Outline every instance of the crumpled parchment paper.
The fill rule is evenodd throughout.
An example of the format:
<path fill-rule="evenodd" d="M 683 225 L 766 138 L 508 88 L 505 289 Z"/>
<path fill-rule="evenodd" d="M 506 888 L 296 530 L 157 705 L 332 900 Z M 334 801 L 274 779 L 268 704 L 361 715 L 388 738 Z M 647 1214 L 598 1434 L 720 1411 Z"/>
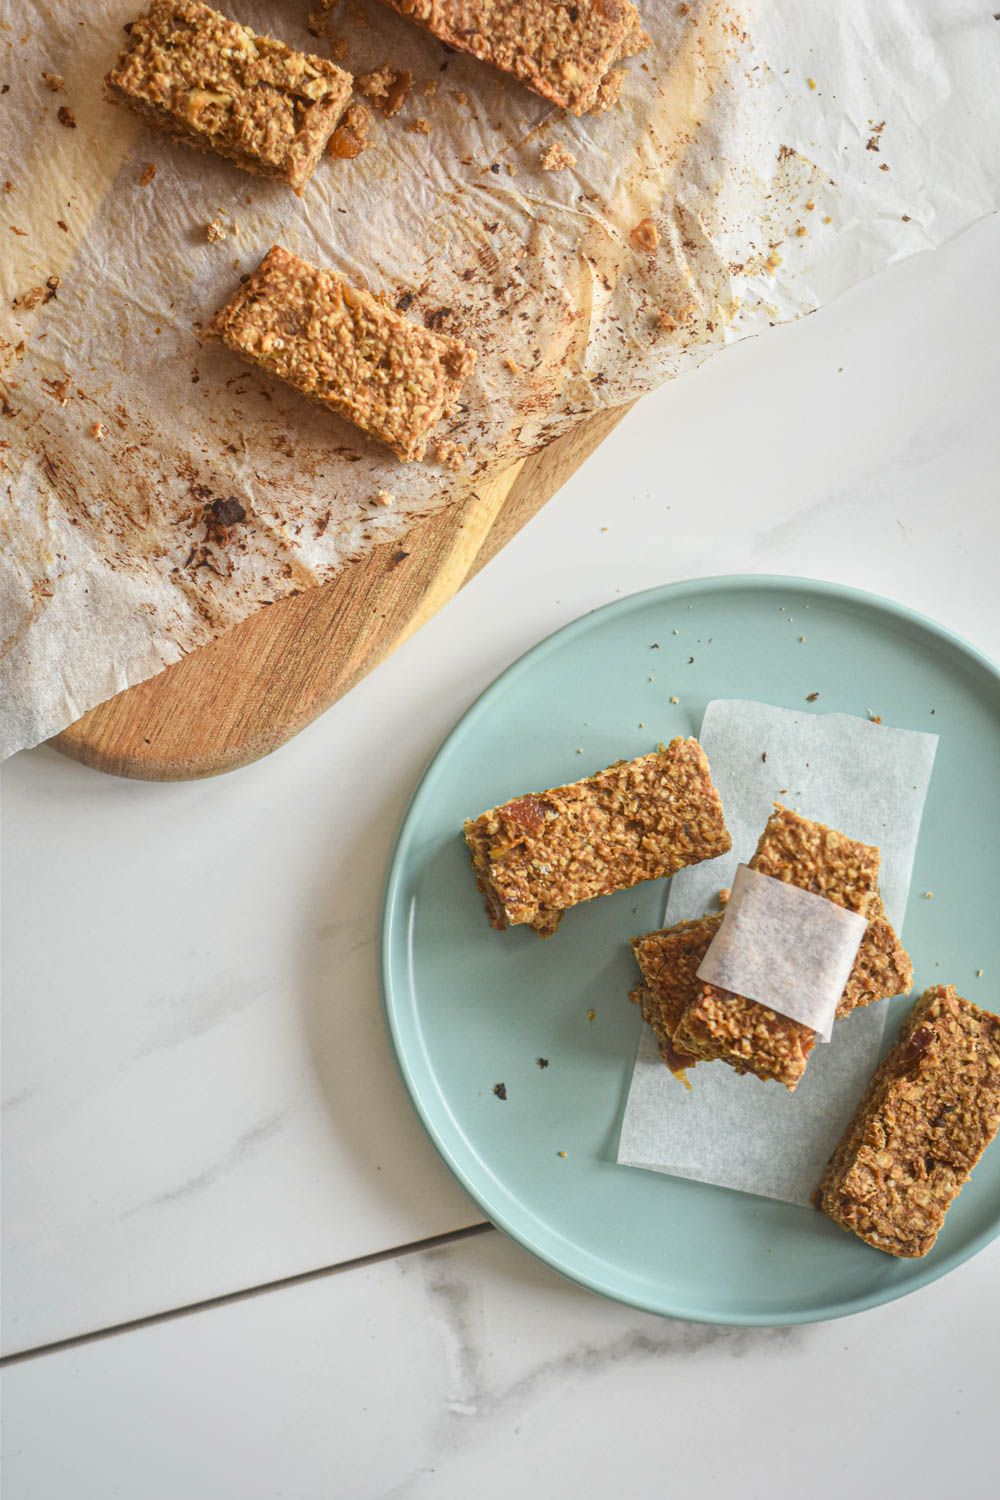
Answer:
<path fill-rule="evenodd" d="M 881 850 L 879 888 L 889 919 L 906 942 L 904 920 L 917 841 L 938 740 L 936 735 L 885 726 L 845 714 L 814 714 L 744 700 L 715 700 L 707 706 L 699 735 L 722 800 L 734 846 L 727 855 L 681 870 L 670 880 L 665 926 L 713 910 L 719 889 L 730 884 L 736 868 L 752 856 L 775 800 Z M 881 1001 L 837 1021 L 829 1045 L 816 1047 L 794 1094 L 773 1081 L 738 1075 L 724 1063 L 697 1064 L 689 1071 L 690 1092 L 665 1068 L 650 1028 L 643 1028 L 619 1140 L 618 1161 L 807 1206 L 827 1160 L 877 1063 L 889 1006 Z"/>
<path fill-rule="evenodd" d="M 373 0 L 349 0 L 310 35 L 307 0 L 230 0 L 223 8 L 255 28 L 326 56 L 333 35 L 346 39 L 344 65 L 357 74 L 385 62 L 412 69 L 416 86 L 399 116 L 376 124 L 372 146 L 353 162 L 325 159 L 303 196 L 169 141 L 102 97 L 101 80 L 117 54 L 137 0 L 9 0 L 0 29 L 0 185 L 3 216 L 0 268 L 0 757 L 52 735 L 95 703 L 150 675 L 270 601 L 331 578 L 342 565 L 592 412 L 631 399 L 731 342 L 813 309 L 868 273 L 952 236 L 1000 200 L 1000 134 L 995 127 L 1000 28 L 987 5 L 966 0 L 843 0 L 837 5 L 639 2 L 654 46 L 631 61 L 618 108 L 576 121 L 480 64 L 446 50 Z M 464 473 L 428 463 L 403 466 L 351 428 L 198 336 L 200 328 L 275 241 L 390 297 L 412 317 L 461 334 L 480 356 L 460 412 L 441 435 L 469 446 Z M 577 157 L 574 168 L 544 173 L 538 158 L 555 141 Z M 636 247 L 630 231 L 648 216 L 660 232 L 656 251 Z M 216 220 L 226 237 L 210 243 L 205 226 Z"/>

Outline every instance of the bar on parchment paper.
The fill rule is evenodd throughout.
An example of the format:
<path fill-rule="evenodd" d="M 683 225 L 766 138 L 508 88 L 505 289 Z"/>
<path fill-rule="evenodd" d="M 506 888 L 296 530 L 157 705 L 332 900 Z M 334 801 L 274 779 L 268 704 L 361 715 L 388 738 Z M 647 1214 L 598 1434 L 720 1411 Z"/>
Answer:
<path fill-rule="evenodd" d="M 668 875 L 679 869 L 726 852 L 731 844 L 721 805 L 704 752 L 696 740 L 677 738 L 668 746 L 630 762 L 623 761 L 578 782 L 515 799 L 466 822 L 463 828 L 491 924 L 498 929 L 526 923 L 544 937 L 554 932 L 563 911 L 583 901 Z"/>
<path fill-rule="evenodd" d="M 918 1258 L 930 1251 L 951 1205 L 1000 1126 L 1000 1018 L 959 996 L 953 986 L 937 986 L 925 992 L 912 1008 L 896 1044 L 876 1070 L 848 1128 L 834 1152 L 816 1194 L 816 1205 L 839 1225 L 888 1255 Z"/>
<path fill-rule="evenodd" d="M 723 913 L 714 913 L 633 939 L 632 948 L 644 982 L 630 997 L 641 1005 L 643 1017 L 654 1031 L 663 1058 L 670 1070 L 679 1074 L 695 1065 L 699 1058 L 677 1043 L 676 1036 L 682 1016 L 703 988 L 696 973 L 723 919 Z M 912 964 L 883 909 L 880 897 L 876 899 L 850 975 L 835 1013 L 838 1019 L 872 1003 L 909 991 L 912 981 Z M 787 1023 L 791 1035 L 810 1051 L 816 1035 L 809 1028 L 789 1018 L 779 1018 Z M 733 996 L 733 1002 L 740 1001 L 734 1012 L 741 1023 L 753 1024 L 758 1003 Z M 756 1071 L 741 1067 L 737 1071 Z"/>
<path fill-rule="evenodd" d="M 208 331 L 239 353 L 389 446 L 403 461 L 422 458 L 430 432 L 454 406 L 461 385 L 473 368 L 476 355 L 456 338 L 413 324 L 368 292 L 353 287 L 333 271 L 316 267 L 276 245 L 228 303 L 212 318 Z"/>
<path fill-rule="evenodd" d="M 196 0 L 153 0 L 150 10 L 132 23 L 127 44 L 105 81 L 108 97 L 128 105 L 155 127 L 200 150 L 216 152 L 255 174 L 281 179 L 301 194 L 352 95 L 352 76 L 328 60 L 298 52 L 276 39 L 259 35 Z"/>
<path fill-rule="evenodd" d="M 606 109 L 617 101 L 624 75 L 616 65 L 650 44 L 632 0 L 466 0 L 384 0 L 390 7 L 427 30 L 446 45 L 468 53 L 510 75 L 556 105 L 578 115 Z"/>
<path fill-rule="evenodd" d="M 723 1060 L 740 1072 L 750 1072 L 763 1079 L 774 1079 L 793 1091 L 803 1073 L 816 1039 L 815 1031 L 758 1003 L 700 981 L 695 996 L 685 1008 L 675 1030 L 674 1045 L 704 1061 Z M 749 864 L 751 869 L 812 892 L 869 918 L 882 915 L 877 889 L 880 854 L 878 850 L 776 804 Z"/>

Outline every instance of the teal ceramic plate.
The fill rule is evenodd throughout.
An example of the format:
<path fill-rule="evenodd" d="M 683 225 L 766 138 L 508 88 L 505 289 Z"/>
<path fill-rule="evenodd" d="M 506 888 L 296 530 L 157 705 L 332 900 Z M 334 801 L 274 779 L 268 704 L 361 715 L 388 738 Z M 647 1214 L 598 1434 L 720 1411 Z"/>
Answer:
<path fill-rule="evenodd" d="M 915 963 L 917 987 L 952 981 L 965 996 L 994 1008 L 1000 976 L 1000 927 L 995 918 L 1000 817 L 1000 670 L 966 643 L 903 607 L 826 582 L 746 576 L 684 582 L 616 601 L 558 631 L 509 668 L 474 704 L 444 743 L 419 786 L 402 827 L 388 880 L 383 929 L 383 978 L 389 1024 L 402 1071 L 418 1112 L 438 1149 L 489 1218 L 550 1265 L 596 1291 L 657 1313 L 728 1323 L 788 1324 L 848 1314 L 903 1295 L 948 1272 L 1000 1231 L 1000 1146 L 993 1146 L 953 1208 L 935 1249 L 921 1262 L 897 1262 L 855 1240 L 815 1211 L 615 1164 L 617 1137 L 642 1021 L 626 997 L 635 976 L 625 938 L 661 924 L 666 883 L 656 882 L 576 908 L 544 942 L 524 928 L 497 934 L 488 926 L 460 832 L 462 819 L 517 794 L 571 780 L 680 734 L 697 734 L 705 704 L 714 697 L 744 697 L 801 709 L 816 691 L 815 711 L 879 714 L 887 724 L 939 732 L 940 744 L 920 837 L 904 937 Z M 886 1033 L 890 1038 L 909 1002 L 899 1000 Z"/>

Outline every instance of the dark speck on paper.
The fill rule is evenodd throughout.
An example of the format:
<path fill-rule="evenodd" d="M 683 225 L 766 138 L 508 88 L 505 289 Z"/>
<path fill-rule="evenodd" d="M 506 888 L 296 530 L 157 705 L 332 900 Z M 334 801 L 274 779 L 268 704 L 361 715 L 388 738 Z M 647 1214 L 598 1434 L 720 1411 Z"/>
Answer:
<path fill-rule="evenodd" d="M 540 1056 L 537 1060 L 537 1066 L 543 1070 L 549 1067 L 549 1059 Z"/>
<path fill-rule="evenodd" d="M 494 1095 L 503 1101 L 507 1101 L 507 1089 L 505 1083 L 499 1082 L 494 1085 L 493 1090 Z"/>
<path fill-rule="evenodd" d="M 817 700 L 819 696 L 819 691 L 814 691 L 806 696 L 806 702 L 813 702 Z"/>

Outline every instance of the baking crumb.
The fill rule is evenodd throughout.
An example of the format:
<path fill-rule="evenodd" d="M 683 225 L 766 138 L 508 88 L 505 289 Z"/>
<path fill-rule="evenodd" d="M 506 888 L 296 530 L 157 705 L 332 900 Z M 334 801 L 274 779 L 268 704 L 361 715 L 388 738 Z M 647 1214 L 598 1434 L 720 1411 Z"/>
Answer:
<path fill-rule="evenodd" d="M 6 196 L 14 191 L 14 184 L 12 180 L 8 178 L 3 182 L 3 192 Z"/>
<path fill-rule="evenodd" d="M 875 713 L 871 708 L 867 708 L 866 712 L 869 722 L 876 724 L 880 724 L 883 722 L 881 716 Z"/>
<path fill-rule="evenodd" d="M 901 215 L 901 221 L 907 223 L 911 222 L 911 216 L 907 214 Z"/>
<path fill-rule="evenodd" d="M 493 1094 L 501 1100 L 506 1102 L 507 1098 L 507 1091 L 505 1083 L 499 1082 L 493 1086 Z"/>
<path fill-rule="evenodd" d="M 818 690 L 806 695 L 806 702 L 813 702 L 817 700 L 820 696 Z"/>
<path fill-rule="evenodd" d="M 821 221 L 825 224 L 830 224 L 832 221 L 832 215 L 824 215 Z"/>
<path fill-rule="evenodd" d="M 103 440 L 106 434 L 106 428 L 104 423 L 98 420 L 96 420 L 90 424 L 88 430 L 90 437 L 99 442 Z"/>
<path fill-rule="evenodd" d="M 48 277 L 44 285 L 36 286 L 17 296 L 12 301 L 13 310 L 30 311 L 39 306 L 46 304 L 56 298 L 61 282 L 59 277 L 53 275 Z"/>
<path fill-rule="evenodd" d="M 566 1159 L 568 1154 L 565 1150 L 561 1150 L 557 1152 L 558 1157 L 562 1159 Z"/>
<path fill-rule="evenodd" d="M 539 1069 L 545 1069 L 549 1067 L 549 1059 L 542 1057 L 538 1057 L 536 1060 Z"/>
<path fill-rule="evenodd" d="M 502 362 L 504 367 L 511 373 L 516 374 L 521 373 L 521 368 L 515 360 L 506 356 Z"/>
<path fill-rule="evenodd" d="M 583 754 L 583 747 L 577 747 L 575 752 L 578 756 Z"/>
<path fill-rule="evenodd" d="M 225 240 L 227 236 L 226 230 L 220 218 L 216 218 L 205 225 L 205 231 L 206 239 L 212 243 L 216 243 Z"/>
<path fill-rule="evenodd" d="M 603 526 L 599 529 L 601 533 L 608 533 L 609 529 L 607 526 Z"/>
<path fill-rule="evenodd" d="M 556 141 L 549 144 L 542 153 L 540 157 L 540 167 L 547 172 L 554 172 L 575 166 L 577 158 L 567 147 L 560 142 Z"/>
<path fill-rule="evenodd" d="M 62 75 L 56 73 L 43 70 L 41 73 L 41 77 L 49 90 L 53 92 L 58 92 L 64 89 L 65 80 Z"/>
<path fill-rule="evenodd" d="M 509 160 L 505 164 L 505 170 L 508 176 L 513 177 L 517 175 L 517 167 L 515 163 Z"/>
<path fill-rule="evenodd" d="M 386 118 L 391 118 L 401 109 L 412 87 L 413 77 L 409 70 L 392 68 L 386 64 L 373 71 L 360 75 L 355 80 L 358 91 L 372 102 Z"/>
<path fill-rule="evenodd" d="M 806 639 L 805 635 L 800 635 L 798 639 L 800 643 L 806 643 Z"/>
<path fill-rule="evenodd" d="M 434 97 L 438 88 L 438 84 L 436 80 L 431 79 L 426 81 L 422 86 L 421 92 L 426 97 Z"/>
<path fill-rule="evenodd" d="M 807 211 L 814 211 L 815 207 L 815 202 L 812 200 L 807 200 L 804 206 Z"/>
<path fill-rule="evenodd" d="M 808 233 L 808 227 L 800 223 L 795 230 L 796 237 L 805 237 Z"/>
<path fill-rule="evenodd" d="M 457 103 L 461 106 L 467 106 L 469 102 L 467 94 L 462 90 L 457 90 L 453 92 Z"/>
<path fill-rule="evenodd" d="M 638 728 L 643 729 L 647 727 L 646 723 L 643 721 L 638 722 Z"/>
<path fill-rule="evenodd" d="M 976 977 L 980 978 L 984 977 L 984 971 L 982 968 L 978 968 L 975 972 L 976 973 Z"/>
<path fill-rule="evenodd" d="M 782 258 L 776 251 L 772 251 L 765 263 L 765 269 L 771 272 L 775 271 L 783 262 Z"/>
<path fill-rule="evenodd" d="M 462 468 L 468 453 L 467 445 L 446 439 L 441 439 L 436 442 L 435 449 L 435 460 L 455 473 Z"/>
<path fill-rule="evenodd" d="M 658 228 L 651 218 L 647 217 L 639 221 L 632 229 L 629 236 L 631 243 L 636 249 L 652 253 L 657 249 L 660 237 Z"/>
<path fill-rule="evenodd" d="M 890 171 L 890 167 L 888 163 L 884 162 L 880 164 L 879 170 L 886 173 Z"/>
<path fill-rule="evenodd" d="M 145 188 L 153 181 L 157 173 L 157 164 L 151 162 L 145 166 L 138 180 L 139 186 Z"/>
<path fill-rule="evenodd" d="M 731 893 L 731 888 L 727 887 L 722 887 L 717 894 L 717 901 L 720 906 L 725 906 L 729 901 Z"/>
<path fill-rule="evenodd" d="M 766 763 L 767 759 L 767 752 L 763 751 L 760 758 L 762 763 Z"/>
<path fill-rule="evenodd" d="M 587 1020 L 592 1023 L 596 1018 L 596 1010 L 591 1008 L 587 1010 Z"/>
<path fill-rule="evenodd" d="M 395 501 L 395 494 L 384 489 L 379 489 L 374 496 L 374 503 L 383 506 L 391 506 Z"/>
<path fill-rule="evenodd" d="M 934 892 L 929 890 L 923 893 L 923 898 L 927 900 L 934 899 Z"/>
<path fill-rule="evenodd" d="M 679 631 L 677 628 L 673 628 L 671 634 L 677 636 L 675 635 L 679 635 Z"/>
<path fill-rule="evenodd" d="M 57 112 L 57 119 L 60 124 L 67 128 L 76 128 L 77 123 L 74 115 L 71 109 L 66 106 L 60 106 Z"/>
<path fill-rule="evenodd" d="M 670 703 L 675 705 L 679 703 L 679 697 L 676 695 L 672 695 L 669 700 Z"/>
<path fill-rule="evenodd" d="M 56 222 L 58 228 L 63 232 L 68 233 L 69 229 L 67 223 L 62 219 L 57 219 Z"/>
<path fill-rule="evenodd" d="M 817 86 L 816 81 L 813 77 L 808 77 L 806 81 L 807 85 L 810 90 L 815 90 Z"/>
<path fill-rule="evenodd" d="M 346 109 L 327 146 L 327 153 L 337 159 L 350 160 L 356 158 L 368 146 L 372 113 L 362 104 L 352 103 Z"/>
<path fill-rule="evenodd" d="M 424 117 L 418 117 L 407 124 L 405 128 L 408 133 L 427 135 L 431 134 L 431 129 L 430 122 Z"/>

